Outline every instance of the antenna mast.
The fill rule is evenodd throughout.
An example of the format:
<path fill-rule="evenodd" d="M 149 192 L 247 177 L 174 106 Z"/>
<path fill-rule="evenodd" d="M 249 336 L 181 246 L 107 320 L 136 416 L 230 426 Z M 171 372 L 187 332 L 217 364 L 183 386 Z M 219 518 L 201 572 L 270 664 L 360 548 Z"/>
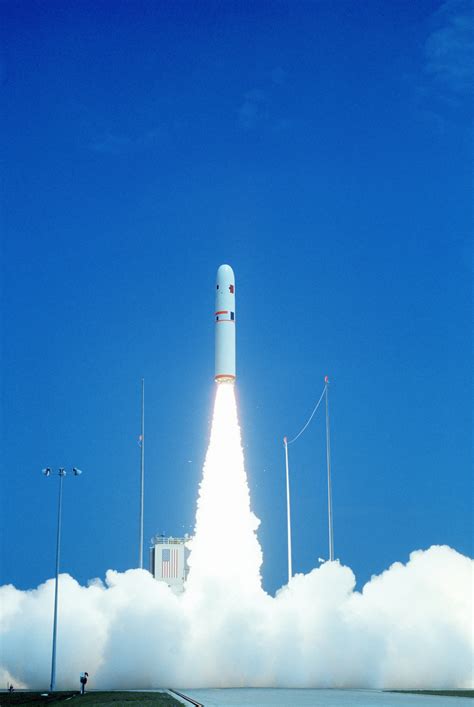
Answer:
<path fill-rule="evenodd" d="M 329 382 L 328 375 L 325 378 L 326 428 L 326 447 L 327 469 L 328 495 L 328 519 L 329 541 L 329 560 L 334 561 L 333 521 L 332 508 L 331 470 L 330 455 L 330 433 L 329 410 L 328 392 Z"/>
<path fill-rule="evenodd" d="M 142 388 L 141 411 L 140 457 L 140 502 L 139 525 L 139 568 L 143 569 L 143 543 L 144 521 L 144 450 L 145 446 L 144 435 L 144 380 L 142 377 Z"/>

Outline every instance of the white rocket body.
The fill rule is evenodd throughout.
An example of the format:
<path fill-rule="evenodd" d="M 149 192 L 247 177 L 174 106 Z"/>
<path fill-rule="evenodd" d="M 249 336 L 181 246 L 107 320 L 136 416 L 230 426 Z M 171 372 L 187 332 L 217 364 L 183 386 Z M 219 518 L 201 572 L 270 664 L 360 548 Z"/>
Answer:
<path fill-rule="evenodd" d="M 235 280 L 233 270 L 229 265 L 223 264 L 218 269 L 216 283 L 215 318 L 215 380 L 220 383 L 225 382 L 234 383 L 236 376 L 235 350 L 236 342 L 235 319 Z"/>

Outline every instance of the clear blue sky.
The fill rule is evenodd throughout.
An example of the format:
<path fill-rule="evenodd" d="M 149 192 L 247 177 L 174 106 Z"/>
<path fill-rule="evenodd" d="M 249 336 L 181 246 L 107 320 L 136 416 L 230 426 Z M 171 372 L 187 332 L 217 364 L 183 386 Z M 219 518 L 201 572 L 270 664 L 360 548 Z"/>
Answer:
<path fill-rule="evenodd" d="M 445 542 L 466 555 L 472 552 L 471 419 L 471 101 L 472 19 L 467 2 L 404 1 L 179 2 L 30 2 L 1 2 L 3 162 L 2 171 L 2 533 L 1 582 L 28 589 L 53 575 L 58 480 L 41 476 L 42 466 L 80 466 L 85 474 L 65 481 L 62 568 L 83 582 L 112 568 L 123 570 L 137 565 L 140 379 L 146 379 L 146 540 L 156 533 L 179 535 L 192 530 L 213 399 L 214 278 L 219 263 L 230 262 L 236 274 L 239 406 L 253 508 L 262 521 L 259 536 L 264 550 L 263 585 L 272 592 L 286 580 L 286 540 L 283 434 L 294 435 L 303 424 L 330 375 L 331 390 L 335 541 L 336 556 L 355 570 L 360 584 L 415 549 Z M 324 419 L 319 416 L 291 451 L 295 571 L 309 571 L 327 553 Z"/>

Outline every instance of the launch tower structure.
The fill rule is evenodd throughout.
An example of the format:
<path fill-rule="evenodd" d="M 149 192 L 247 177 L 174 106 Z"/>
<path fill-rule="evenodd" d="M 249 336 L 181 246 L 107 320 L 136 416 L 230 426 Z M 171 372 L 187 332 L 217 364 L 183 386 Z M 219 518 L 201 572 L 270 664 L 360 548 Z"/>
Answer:
<path fill-rule="evenodd" d="M 190 552 L 186 546 L 189 536 L 183 538 L 167 537 L 163 535 L 157 535 L 152 538 L 150 550 L 150 571 L 156 580 L 166 582 L 173 591 L 178 594 L 183 592 L 189 569 L 187 562 Z"/>

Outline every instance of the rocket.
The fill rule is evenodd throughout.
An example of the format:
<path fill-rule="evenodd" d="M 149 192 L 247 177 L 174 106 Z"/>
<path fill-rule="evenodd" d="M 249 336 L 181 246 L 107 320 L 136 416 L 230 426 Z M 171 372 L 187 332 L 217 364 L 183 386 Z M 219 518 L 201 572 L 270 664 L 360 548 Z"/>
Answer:
<path fill-rule="evenodd" d="M 228 264 L 223 264 L 218 268 L 216 282 L 215 317 L 215 381 L 219 383 L 226 382 L 234 383 L 236 376 L 235 353 L 236 334 L 235 329 L 235 280 L 232 268 Z"/>

